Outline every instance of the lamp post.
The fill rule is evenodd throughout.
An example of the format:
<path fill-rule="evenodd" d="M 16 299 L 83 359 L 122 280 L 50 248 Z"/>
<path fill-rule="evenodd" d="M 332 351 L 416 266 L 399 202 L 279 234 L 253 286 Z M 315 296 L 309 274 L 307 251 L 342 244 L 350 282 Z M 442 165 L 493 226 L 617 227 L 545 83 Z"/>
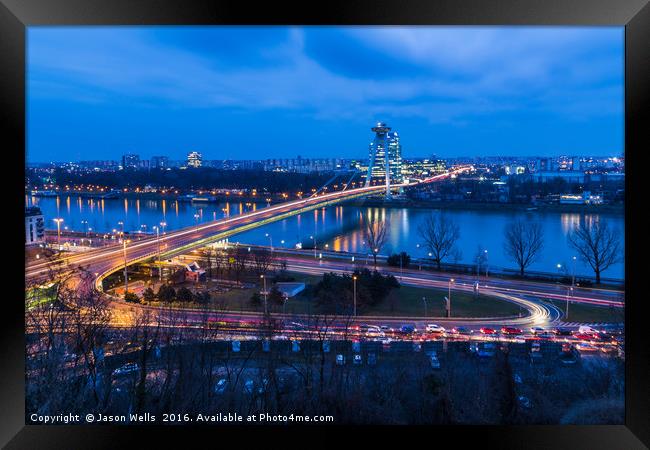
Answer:
<path fill-rule="evenodd" d="M 317 249 L 315 235 L 310 236 L 310 237 L 313 241 L 314 253 L 314 257 L 316 260 L 317 256 Z"/>
<path fill-rule="evenodd" d="M 165 232 L 166 222 L 162 221 L 164 222 L 160 222 L 160 226 L 162 227 L 162 233 L 164 236 Z"/>
<path fill-rule="evenodd" d="M 127 261 L 127 239 L 124 239 L 124 235 L 122 238 L 123 244 L 124 265 L 125 288 L 125 297 L 128 292 L 128 282 Z"/>
<path fill-rule="evenodd" d="M 199 214 L 194 214 L 195 221 L 196 227 L 197 232 L 198 232 L 199 224 L 199 216 L 200 218 Z"/>
<path fill-rule="evenodd" d="M 422 298 L 424 305 L 424 316 L 426 319 L 427 315 L 427 304 L 426 297 L 423 296 Z"/>
<path fill-rule="evenodd" d="M 123 236 L 124 234 L 124 223 L 123 221 L 119 221 L 118 224 L 119 225 L 121 226 L 121 230 Z"/>
<path fill-rule="evenodd" d="M 273 247 L 272 236 L 268 233 L 265 234 L 265 235 L 268 239 L 269 237 L 271 252 L 273 252 Z"/>
<path fill-rule="evenodd" d="M 419 270 L 421 271 L 421 257 L 418 255 Z M 420 243 L 416 244 L 416 248 L 418 249 L 418 254 L 419 252 L 420 244 L 418 244 Z"/>
<path fill-rule="evenodd" d="M 575 272 L 576 256 L 573 256 L 572 259 L 572 285 L 571 283 L 572 291 L 575 284 Z"/>
<path fill-rule="evenodd" d="M 264 275 L 265 274 L 261 274 L 260 277 L 263 281 L 263 285 L 264 305 L 264 310 L 266 316 L 268 314 L 267 301 L 267 300 L 266 279 Z"/>
<path fill-rule="evenodd" d="M 355 275 L 353 275 L 353 316 L 356 317 L 357 313 L 357 301 L 356 286 L 357 276 Z"/>
<path fill-rule="evenodd" d="M 485 250 L 484 251 L 486 263 L 486 278 L 488 278 L 488 271 L 489 267 L 488 260 L 488 251 L 487 249 Z"/>
<path fill-rule="evenodd" d="M 573 286 L 568 289 L 567 290 L 566 304 L 565 311 L 565 320 L 568 320 L 569 314 L 569 306 L 570 294 L 572 294 L 573 288 Z"/>
<path fill-rule="evenodd" d="M 153 230 L 154 228 L 156 232 L 157 248 L 157 252 L 159 267 L 158 266 L 159 274 L 159 280 L 162 281 L 162 268 L 161 261 L 160 248 L 160 244 L 159 227 L 157 226 L 153 226 Z"/>
<path fill-rule="evenodd" d="M 60 225 L 63 221 L 63 219 L 61 218 L 54 218 L 56 219 L 52 219 L 56 222 L 57 226 L 57 245 L 60 246 Z"/>
<path fill-rule="evenodd" d="M 455 281 L 452 277 L 449 281 L 448 286 L 448 290 L 447 309 L 447 317 L 451 317 L 451 286 Z"/>

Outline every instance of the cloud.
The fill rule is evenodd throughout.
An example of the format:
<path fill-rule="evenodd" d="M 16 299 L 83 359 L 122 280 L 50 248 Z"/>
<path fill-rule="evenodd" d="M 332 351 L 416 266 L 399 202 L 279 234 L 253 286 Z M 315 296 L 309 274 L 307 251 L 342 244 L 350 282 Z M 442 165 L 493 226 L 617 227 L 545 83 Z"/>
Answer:
<path fill-rule="evenodd" d="M 554 114 L 564 119 L 584 120 L 590 117 L 622 113 L 623 32 L 621 28 L 475 27 L 342 27 L 185 28 L 113 27 L 109 28 L 31 28 L 28 33 L 28 78 L 30 98 L 63 98 L 80 102 L 130 102 L 134 106 L 224 108 L 236 111 L 288 110 L 320 119 L 348 119 L 385 114 L 397 117 L 418 117 L 434 123 L 459 122 L 481 115 L 537 111 Z"/>

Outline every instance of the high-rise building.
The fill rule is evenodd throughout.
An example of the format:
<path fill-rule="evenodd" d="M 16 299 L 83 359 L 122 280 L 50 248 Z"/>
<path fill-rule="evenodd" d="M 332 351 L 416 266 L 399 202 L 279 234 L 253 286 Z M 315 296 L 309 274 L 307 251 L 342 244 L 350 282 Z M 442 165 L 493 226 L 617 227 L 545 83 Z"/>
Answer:
<path fill-rule="evenodd" d="M 140 156 L 136 154 L 126 154 L 122 156 L 122 169 L 136 169 L 140 167 Z"/>
<path fill-rule="evenodd" d="M 402 168 L 402 152 L 399 134 L 382 122 L 378 122 L 376 126 L 371 129 L 375 133 L 375 137 L 369 146 L 369 159 L 368 172 L 365 185 L 369 184 L 372 178 L 385 179 L 387 184 L 401 183 L 403 181 Z M 387 196 L 391 195 L 387 190 Z"/>
<path fill-rule="evenodd" d="M 188 153 L 187 158 L 187 167 L 197 168 L 202 166 L 202 157 L 201 153 L 194 151 Z"/>
<path fill-rule="evenodd" d="M 151 168 L 160 168 L 160 169 L 169 167 L 169 158 L 165 156 L 153 156 L 151 159 L 151 165 L 150 163 Z"/>
<path fill-rule="evenodd" d="M 25 209 L 25 244 L 30 245 L 40 243 L 45 240 L 44 225 L 44 217 L 39 207 L 29 207 Z"/>

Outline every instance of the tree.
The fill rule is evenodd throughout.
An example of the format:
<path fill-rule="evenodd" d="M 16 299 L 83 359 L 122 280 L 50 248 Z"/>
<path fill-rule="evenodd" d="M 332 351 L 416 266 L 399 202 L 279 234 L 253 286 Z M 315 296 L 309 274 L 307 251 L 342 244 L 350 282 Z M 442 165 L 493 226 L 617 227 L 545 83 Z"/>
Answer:
<path fill-rule="evenodd" d="M 130 292 L 125 292 L 124 297 L 125 301 L 129 303 L 140 303 L 140 300 L 136 293 Z"/>
<path fill-rule="evenodd" d="M 366 223 L 363 234 L 366 242 L 372 252 L 373 256 L 375 269 L 377 268 L 377 255 L 387 240 L 388 224 L 385 220 L 380 221 L 373 217 Z"/>
<path fill-rule="evenodd" d="M 155 294 L 152 288 L 150 287 L 149 287 L 145 289 L 143 293 L 143 300 L 147 302 L 150 302 L 154 300 L 155 298 Z"/>
<path fill-rule="evenodd" d="M 257 276 L 263 275 L 268 271 L 272 264 L 273 260 L 273 255 L 270 250 L 266 249 L 257 249 L 252 252 L 252 259 L 255 272 Z"/>
<path fill-rule="evenodd" d="M 543 246 L 543 230 L 540 223 L 524 223 L 520 219 L 507 225 L 504 230 L 504 250 L 507 256 L 511 257 L 519 267 L 520 275 L 523 276 L 526 268 L 540 257 Z"/>
<path fill-rule="evenodd" d="M 281 305 L 285 302 L 285 297 L 283 293 L 279 290 L 277 286 L 273 286 L 268 295 L 268 301 L 272 304 Z"/>
<path fill-rule="evenodd" d="M 617 263 L 622 259 L 622 255 L 620 254 L 621 246 L 619 235 L 616 231 L 610 229 L 607 222 L 599 219 L 593 222 L 588 222 L 584 220 L 571 231 L 568 236 L 568 241 L 570 246 L 577 251 L 581 259 L 590 265 L 596 277 L 596 283 L 600 283 L 601 277 L 601 273 L 613 264 Z"/>
<path fill-rule="evenodd" d="M 394 254 L 390 255 L 387 259 L 387 263 L 389 266 L 406 268 L 410 265 L 411 257 L 406 252 L 402 252 L 398 254 Z"/>
<path fill-rule="evenodd" d="M 204 291 L 200 291 L 195 294 L 194 298 L 198 304 L 206 305 L 210 303 L 211 297 L 209 291 L 205 290 Z"/>
<path fill-rule="evenodd" d="M 192 293 L 189 289 L 185 287 L 182 287 L 177 290 L 176 296 L 177 300 L 183 302 L 189 302 L 195 299 Z"/>
<path fill-rule="evenodd" d="M 172 302 L 176 297 L 176 292 L 174 288 L 173 287 L 166 284 L 164 284 L 160 286 L 158 293 L 158 297 L 160 301 L 165 302 Z"/>
<path fill-rule="evenodd" d="M 458 224 L 449 216 L 438 212 L 430 215 L 419 228 L 419 233 L 437 266 L 440 271 L 442 261 L 448 257 L 458 253 L 456 246 L 456 242 L 460 237 L 460 229 Z"/>
<path fill-rule="evenodd" d="M 474 257 L 474 261 L 476 265 L 477 277 L 486 268 L 488 260 L 487 257 L 487 251 L 479 243 L 476 253 Z"/>

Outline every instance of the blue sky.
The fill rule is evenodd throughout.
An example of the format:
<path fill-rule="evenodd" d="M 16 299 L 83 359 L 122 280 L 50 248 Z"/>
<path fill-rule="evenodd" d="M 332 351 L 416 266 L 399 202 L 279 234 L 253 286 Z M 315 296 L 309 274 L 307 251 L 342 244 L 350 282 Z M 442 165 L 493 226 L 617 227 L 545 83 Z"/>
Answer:
<path fill-rule="evenodd" d="M 182 160 L 189 150 L 199 150 L 206 159 L 250 159 L 276 157 L 366 157 L 372 124 L 381 119 L 400 132 L 404 156 L 543 155 L 615 155 L 623 153 L 624 97 L 624 29 L 617 27 L 170 27 L 30 27 L 27 36 L 27 149 L 29 161 L 117 159 L 124 153 L 135 152 L 146 158 L 159 154 Z"/>

